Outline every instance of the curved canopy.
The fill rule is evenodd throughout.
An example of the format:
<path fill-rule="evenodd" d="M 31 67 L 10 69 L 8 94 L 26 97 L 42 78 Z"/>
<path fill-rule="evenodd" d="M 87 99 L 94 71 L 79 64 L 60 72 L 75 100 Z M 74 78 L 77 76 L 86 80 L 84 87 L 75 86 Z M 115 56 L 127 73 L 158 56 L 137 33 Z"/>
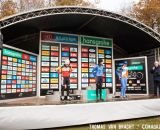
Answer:
<path fill-rule="evenodd" d="M 10 45 L 30 51 L 38 53 L 39 47 L 39 32 L 42 31 L 67 32 L 65 33 L 79 34 L 95 36 L 107 38 L 113 38 L 114 44 L 120 48 L 125 52 L 129 54 L 135 53 L 146 50 L 155 48 L 160 46 L 160 35 L 152 30 L 152 29 L 139 22 L 118 14 L 102 10 L 80 7 L 58 7 L 54 8 L 49 8 L 37 10 L 16 15 L 0 20 L 0 28 L 4 36 L 4 43 Z"/>

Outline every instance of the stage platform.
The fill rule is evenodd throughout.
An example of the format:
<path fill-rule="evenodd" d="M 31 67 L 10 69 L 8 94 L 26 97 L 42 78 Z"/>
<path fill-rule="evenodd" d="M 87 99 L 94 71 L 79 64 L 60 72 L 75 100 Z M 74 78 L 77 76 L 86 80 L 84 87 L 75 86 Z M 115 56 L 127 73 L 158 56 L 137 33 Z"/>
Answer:
<path fill-rule="evenodd" d="M 111 121 L 131 119 L 145 117 L 156 116 L 160 115 L 160 98 L 155 98 L 144 96 L 138 98 L 137 96 L 133 96 L 126 99 L 110 99 L 104 102 L 88 102 L 80 101 L 62 102 L 58 102 L 46 101 L 44 97 L 38 98 L 21 99 L 16 101 L 12 100 L 6 102 L 4 101 L 0 103 L 1 107 L 0 108 L 0 129 L 7 130 L 33 129 L 50 128 L 62 127 L 69 126 L 77 125 Z"/>
<path fill-rule="evenodd" d="M 34 97 L 24 98 L 14 99 L 4 100 L 0 100 L 0 107 L 4 107 L 17 106 L 29 106 L 46 105 L 57 105 L 72 104 L 76 104 L 93 103 L 98 103 L 95 101 L 88 101 L 81 99 L 83 100 L 79 100 L 63 101 L 54 101 L 46 100 L 46 97 L 44 96 L 40 96 L 42 97 Z M 129 95 L 126 99 L 116 98 L 110 98 L 105 101 L 102 102 L 107 102 L 124 101 L 136 100 L 147 99 L 155 99 L 159 98 L 151 95 L 149 96 L 139 95 Z"/>

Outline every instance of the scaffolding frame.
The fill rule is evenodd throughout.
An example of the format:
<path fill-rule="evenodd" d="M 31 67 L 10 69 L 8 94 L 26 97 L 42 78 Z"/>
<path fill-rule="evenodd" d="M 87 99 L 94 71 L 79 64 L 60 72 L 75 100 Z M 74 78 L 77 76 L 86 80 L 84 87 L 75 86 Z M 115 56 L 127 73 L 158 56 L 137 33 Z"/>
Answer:
<path fill-rule="evenodd" d="M 68 6 L 64 6 L 62 7 L 58 7 L 46 8 L 35 10 L 30 11 L 28 12 L 22 13 L 8 17 L 5 18 L 0 21 L 0 29 L 3 29 L 7 27 L 15 24 L 21 22 L 32 19 L 39 17 L 47 16 L 51 15 L 66 14 L 84 14 L 88 15 L 99 16 L 114 19 L 131 25 L 143 31 L 148 34 L 159 42 L 160 42 L 160 34 L 159 34 L 151 28 L 147 26 L 142 23 L 125 16 L 116 13 L 105 11 L 105 10 L 89 8 L 85 7 L 78 7 Z"/>

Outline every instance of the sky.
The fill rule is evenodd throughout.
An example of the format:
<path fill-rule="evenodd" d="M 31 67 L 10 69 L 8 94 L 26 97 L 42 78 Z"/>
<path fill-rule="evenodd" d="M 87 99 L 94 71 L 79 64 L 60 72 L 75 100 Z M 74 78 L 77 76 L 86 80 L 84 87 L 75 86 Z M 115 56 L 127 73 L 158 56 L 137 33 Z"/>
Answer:
<path fill-rule="evenodd" d="M 96 6 L 96 7 L 102 9 L 109 11 L 116 12 L 122 11 L 120 10 L 123 8 L 127 8 L 132 7 L 133 3 L 136 3 L 140 0 L 87 0 L 85 1 L 89 1 L 97 5 Z M 19 0 L 15 0 L 13 1 L 17 1 Z M 96 3 L 99 2 L 98 4 Z"/>
<path fill-rule="evenodd" d="M 99 4 L 96 4 L 98 8 L 99 8 L 110 11 L 117 12 L 121 10 L 122 8 L 126 8 L 132 6 L 134 2 L 135 3 L 136 3 L 140 0 L 88 0 L 92 2 L 99 1 L 100 1 Z"/>

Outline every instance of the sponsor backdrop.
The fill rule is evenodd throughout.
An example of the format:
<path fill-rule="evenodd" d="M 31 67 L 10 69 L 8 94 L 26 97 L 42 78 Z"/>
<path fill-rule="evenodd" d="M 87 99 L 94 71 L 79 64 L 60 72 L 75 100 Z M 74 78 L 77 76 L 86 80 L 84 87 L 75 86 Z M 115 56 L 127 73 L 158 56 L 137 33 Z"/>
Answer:
<path fill-rule="evenodd" d="M 81 68 L 82 82 L 82 88 L 86 88 L 89 86 L 95 86 L 96 80 L 91 72 L 92 72 L 93 67 L 96 65 L 99 58 L 103 60 L 104 64 L 104 68 L 103 83 L 103 88 L 107 88 L 112 92 L 112 56 L 112 41 L 109 39 L 98 38 L 86 36 L 81 36 L 81 45 L 82 43 L 81 52 L 81 64 L 82 70 Z M 87 46 L 88 45 L 90 46 Z"/>
<path fill-rule="evenodd" d="M 47 91 L 48 90 L 53 89 L 57 89 L 58 91 L 59 87 L 59 75 L 55 70 L 59 65 L 59 44 L 55 43 L 49 44 L 51 43 L 42 43 L 41 50 L 41 85 L 40 83 L 41 87 L 41 95 L 45 95 Z"/>
<path fill-rule="evenodd" d="M 110 92 L 112 92 L 112 41 L 111 39 L 92 37 L 88 36 L 84 36 L 70 35 L 57 33 L 47 32 L 42 32 L 41 35 L 41 95 L 45 95 L 47 91 L 52 89 L 54 90 L 58 90 L 59 88 L 59 75 L 54 70 L 60 65 L 59 63 L 63 64 L 65 60 L 66 59 L 70 59 L 70 63 L 73 69 L 74 69 L 70 76 L 70 83 L 71 81 L 70 88 L 73 89 L 78 89 L 78 78 L 81 78 L 81 84 L 80 88 L 85 89 L 90 86 L 95 86 L 96 81 L 92 73 L 91 73 L 94 66 L 97 64 L 98 58 L 102 58 L 104 62 L 104 69 L 103 84 L 103 88 L 109 88 Z M 78 77 L 78 73 L 80 69 L 79 67 L 78 69 L 78 64 L 80 62 L 81 64 L 81 77 Z M 82 60 L 78 62 L 78 57 L 79 53 L 81 53 L 81 57 L 79 58 Z M 82 45 L 81 46 L 81 50 L 78 49 L 78 44 Z"/>
<path fill-rule="evenodd" d="M 91 73 L 94 66 L 95 66 L 96 62 L 96 47 L 92 47 L 82 46 L 81 49 L 81 71 L 82 83 L 81 81 L 82 88 L 87 88 L 89 86 L 95 86 L 96 81 L 92 73 Z"/>
<path fill-rule="evenodd" d="M 1 82 L 0 95 L 0 99 L 17 98 L 21 97 L 36 96 L 37 78 L 37 57 L 33 55 L 27 53 L 21 52 L 23 51 L 18 51 L 14 49 L 6 48 L 4 47 L 2 50 L 2 55 L 1 59 L 2 63 L 1 68 Z"/>
<path fill-rule="evenodd" d="M 146 60 L 148 60 L 144 57 L 139 58 L 138 57 L 129 59 L 121 60 L 115 60 L 116 79 L 115 81 L 116 87 L 116 92 L 119 92 L 121 88 L 121 86 L 118 74 L 119 74 L 119 71 L 124 62 L 127 62 L 128 71 L 129 73 L 127 87 L 127 91 L 125 91 L 129 94 L 146 94 L 147 92 L 147 84 L 146 80 L 147 76 L 146 73 L 146 69 L 147 69 L 145 65 L 146 65 Z"/>
<path fill-rule="evenodd" d="M 104 63 L 104 70 L 103 83 L 103 87 L 105 87 L 109 89 L 111 93 L 112 91 L 112 49 L 110 48 L 98 48 L 98 58 L 99 58 L 103 59 Z"/>

